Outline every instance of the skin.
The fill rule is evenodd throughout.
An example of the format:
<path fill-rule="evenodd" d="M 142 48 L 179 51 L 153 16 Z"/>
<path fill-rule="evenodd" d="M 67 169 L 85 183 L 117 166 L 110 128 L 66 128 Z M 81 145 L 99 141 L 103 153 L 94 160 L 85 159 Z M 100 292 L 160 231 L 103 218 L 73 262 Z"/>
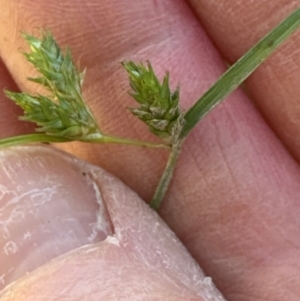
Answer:
<path fill-rule="evenodd" d="M 299 138 L 300 57 L 298 51 L 300 44 L 299 31 L 246 81 L 247 95 L 240 88 L 202 121 L 187 139 L 172 184 L 159 214 L 180 239 L 227 300 L 296 300 L 300 294 L 300 242 L 299 199 L 300 195 Z M 29 33 L 44 25 L 50 28 L 60 43 L 70 45 L 75 59 L 88 69 L 85 87 L 85 97 L 105 133 L 155 141 L 144 126 L 123 108 L 135 105 L 126 92 L 127 88 L 126 75 L 118 63 L 125 59 L 143 60 L 149 59 L 158 73 L 163 74 L 164 70 L 170 70 L 173 86 L 180 82 L 182 106 L 187 109 L 225 70 L 222 58 L 231 64 L 268 31 L 300 5 L 300 1 L 280 0 L 253 0 L 242 5 L 240 1 L 214 0 L 185 2 L 180 0 L 144 1 L 139 6 L 133 1 L 111 1 L 65 2 L 35 1 L 34 7 L 30 1 L 0 1 L 1 8 L 0 51 L 2 60 L 0 81 L 2 88 L 36 90 L 25 79 L 32 70 L 15 49 L 24 45 L 17 32 L 21 29 Z M 73 143 L 58 147 L 92 163 L 97 164 L 119 178 L 146 201 L 150 200 L 167 156 L 166 152 L 119 146 L 98 146 Z M 7 99 L 2 98 L 0 114 L 2 138 L 32 130 L 14 119 L 18 112 Z M 90 230 L 82 228 L 73 241 L 80 241 L 70 247 L 58 243 L 57 253 L 53 252 L 53 236 L 45 242 L 46 252 L 58 265 L 68 263 L 65 253 L 86 244 L 86 238 Z M 185 295 L 173 294 L 167 283 L 158 288 L 154 282 L 162 300 L 203 300 L 202 295 L 190 285 Z M 37 298 L 45 285 L 49 271 L 58 271 L 49 263 L 39 268 L 35 289 L 23 291 L 22 300 Z M 60 171 L 54 167 L 63 165 L 53 162 L 52 174 L 65 174 L 67 180 L 72 164 Z M 37 265 L 33 259 L 28 265 L 23 258 L 24 271 L 35 268 L 48 260 L 45 256 Z M 53 204 L 41 220 L 54 218 L 63 209 L 51 210 Z M 32 221 L 25 216 L 16 229 L 16 234 Z M 97 275 L 101 267 L 91 264 L 85 272 Z M 33 154 L 22 148 L 23 155 L 43 158 L 38 149 Z M 127 275 L 138 273 L 134 267 L 117 282 L 128 281 Z M 93 253 L 85 252 L 90 255 L 89 259 L 80 257 L 79 262 L 93 262 Z M 57 283 L 66 278 L 65 273 L 56 273 Z M 181 248 L 173 250 L 179 258 L 186 253 Z M 85 212 L 94 212 L 95 208 L 92 202 Z M 70 292 L 58 289 L 62 299 Z M 103 296 L 100 289 L 95 289 L 95 298 Z M 12 293 L 3 300 L 18 300 Z M 173 252 L 162 246 L 162 252 L 169 255 Z M 76 218 L 81 206 L 70 215 Z M 98 186 L 105 190 L 99 175 Z M 5 264 L 14 268 L 13 259 Z M 160 234 L 154 233 L 155 240 L 160 241 Z M 145 209 L 140 209 L 147 216 L 152 214 Z M 66 283 L 78 283 L 75 277 Z M 87 201 L 78 197 L 76 204 Z M 123 257 L 116 257 L 122 267 Z M 4 158 L 9 158 L 8 153 L 2 150 Z M 8 258 L 0 254 L 0 262 Z M 19 272 L 12 281 L 23 275 Z M 106 197 L 108 209 L 111 201 Z M 76 260 L 76 250 L 71 255 Z M 141 259 L 146 251 L 140 251 Z M 144 229 L 145 238 L 149 229 Z M 4 215 L 11 216 L 9 210 Z M 177 279 L 174 272 L 171 278 Z M 26 178 L 34 177 L 29 173 Z"/>

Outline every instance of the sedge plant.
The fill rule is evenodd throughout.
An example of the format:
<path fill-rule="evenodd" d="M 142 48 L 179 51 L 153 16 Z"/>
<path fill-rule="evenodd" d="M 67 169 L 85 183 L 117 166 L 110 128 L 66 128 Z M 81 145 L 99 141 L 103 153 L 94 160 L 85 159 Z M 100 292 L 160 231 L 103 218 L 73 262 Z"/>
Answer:
<path fill-rule="evenodd" d="M 95 118 L 82 97 L 82 87 L 85 71 L 80 72 L 73 63 L 70 50 L 62 51 L 49 30 L 43 31 L 41 38 L 22 33 L 30 48 L 30 52 L 22 54 L 36 69 L 41 76 L 28 79 L 42 86 L 48 91 L 48 95 L 22 93 L 5 91 L 6 96 L 12 100 L 24 110 L 24 115 L 19 119 L 35 123 L 37 133 L 11 137 L 0 140 L 0 147 L 39 142 L 62 142 L 79 141 L 93 143 L 117 143 L 140 146 L 166 148 L 170 150 L 169 158 L 150 205 L 155 209 L 159 208 L 171 181 L 176 163 L 185 139 L 198 122 L 223 100 L 247 78 L 276 48 L 300 26 L 300 7 L 290 15 L 280 24 L 264 37 L 222 75 L 195 103 L 190 109 L 185 112 L 180 108 L 180 91 L 177 87 L 173 92 L 169 85 L 169 73 L 167 72 L 161 82 L 157 77 L 150 62 L 145 64 L 126 61 L 122 63 L 128 75 L 131 89 L 129 93 L 138 103 L 138 107 L 130 108 L 131 113 L 147 125 L 150 131 L 162 140 L 162 144 L 155 144 L 148 142 L 116 137 L 104 134 L 99 127 Z"/>

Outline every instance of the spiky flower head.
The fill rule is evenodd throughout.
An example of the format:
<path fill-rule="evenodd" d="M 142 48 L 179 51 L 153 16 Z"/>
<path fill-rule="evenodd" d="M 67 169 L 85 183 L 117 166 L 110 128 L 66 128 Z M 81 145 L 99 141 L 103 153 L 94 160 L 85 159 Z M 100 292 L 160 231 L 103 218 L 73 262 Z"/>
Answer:
<path fill-rule="evenodd" d="M 131 61 L 123 62 L 123 65 L 129 76 L 130 85 L 133 91 L 128 93 L 141 105 L 137 108 L 130 108 L 130 111 L 141 120 L 146 123 L 151 131 L 166 142 L 170 144 L 176 143 L 184 122 L 183 114 L 179 107 L 179 88 L 176 88 L 174 92 L 171 91 L 169 84 L 169 72 L 166 73 L 161 83 L 155 74 L 151 65 L 148 61 L 146 65 L 142 64 L 136 64 Z"/>
<path fill-rule="evenodd" d="M 48 29 L 42 32 L 41 40 L 35 37 L 24 33 L 22 35 L 27 42 L 31 51 L 28 53 L 23 53 L 26 58 L 37 70 L 40 73 L 40 77 L 32 78 L 27 78 L 45 88 L 51 93 L 47 96 L 38 95 L 33 95 L 26 93 L 18 93 L 6 91 L 6 95 L 24 109 L 24 115 L 20 119 L 36 123 L 38 132 L 42 132 L 59 136 L 72 137 L 73 139 L 85 137 L 93 135 L 101 135 L 95 119 L 82 98 L 82 87 L 84 76 L 84 72 L 79 72 L 73 63 L 70 50 L 68 49 L 63 53 Z"/>

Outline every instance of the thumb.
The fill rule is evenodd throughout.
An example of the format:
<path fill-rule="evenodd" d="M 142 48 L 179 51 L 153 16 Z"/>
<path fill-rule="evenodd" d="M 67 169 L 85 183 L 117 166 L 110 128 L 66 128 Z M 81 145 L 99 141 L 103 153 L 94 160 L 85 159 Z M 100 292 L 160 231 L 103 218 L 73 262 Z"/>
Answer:
<path fill-rule="evenodd" d="M 4 284 L 15 282 L 7 286 L 0 294 L 1 301 L 16 300 L 42 300 L 46 296 L 48 300 L 98 300 L 102 299 L 123 300 L 224 300 L 209 278 L 204 276 L 201 270 L 182 245 L 161 219 L 130 190 L 118 180 L 99 168 L 86 163 L 48 147 L 21 147 L 0 151 L 1 206 L 0 221 L 3 234 L 0 243 L 4 251 L 1 255 L 0 273 Z"/>

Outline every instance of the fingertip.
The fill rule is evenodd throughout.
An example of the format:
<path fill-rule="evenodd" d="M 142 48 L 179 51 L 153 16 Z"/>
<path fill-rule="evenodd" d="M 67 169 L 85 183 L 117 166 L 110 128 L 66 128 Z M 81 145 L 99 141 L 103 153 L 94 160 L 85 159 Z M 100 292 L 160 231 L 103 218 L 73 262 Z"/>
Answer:
<path fill-rule="evenodd" d="M 98 199 L 97 192 L 93 184 L 76 165 L 73 158 L 50 147 L 41 146 L 27 147 L 29 146 L 0 149 L 0 176 L 1 180 L 0 191 L 0 205 L 1 209 L 0 222 L 3 234 L 0 238 L 0 247 L 3 251 L 0 256 L 0 271 L 1 279 L 0 288 L 5 286 L 50 260 L 83 245 L 103 240 L 107 235 L 113 233 L 103 206 Z"/>

